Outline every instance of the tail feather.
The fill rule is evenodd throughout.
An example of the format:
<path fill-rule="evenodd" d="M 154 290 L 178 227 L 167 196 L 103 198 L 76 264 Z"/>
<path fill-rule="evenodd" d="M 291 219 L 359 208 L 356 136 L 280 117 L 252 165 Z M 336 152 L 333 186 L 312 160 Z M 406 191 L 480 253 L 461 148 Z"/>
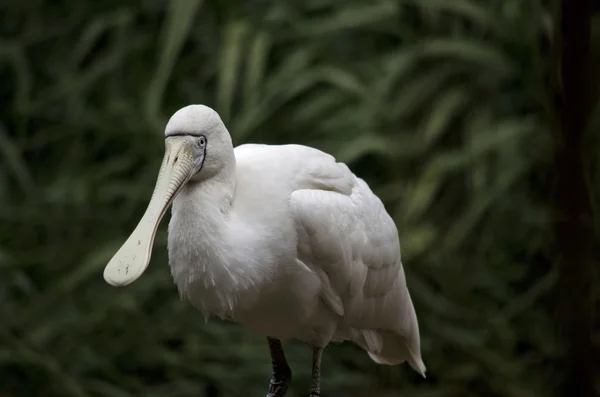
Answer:
<path fill-rule="evenodd" d="M 416 352 L 407 344 L 405 339 L 391 333 L 385 332 L 379 333 L 382 341 L 381 346 L 378 352 L 373 352 L 366 349 L 371 359 L 375 362 L 382 365 L 397 365 L 407 361 L 410 366 L 418 373 L 426 379 L 426 368 L 418 350 Z"/>

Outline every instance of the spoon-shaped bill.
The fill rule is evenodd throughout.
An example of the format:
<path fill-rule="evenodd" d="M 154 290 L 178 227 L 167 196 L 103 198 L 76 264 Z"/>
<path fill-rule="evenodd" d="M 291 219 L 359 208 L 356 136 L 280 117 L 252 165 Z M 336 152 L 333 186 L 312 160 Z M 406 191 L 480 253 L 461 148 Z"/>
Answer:
<path fill-rule="evenodd" d="M 105 281 L 114 286 L 125 286 L 136 280 L 147 269 L 151 256 L 152 248 L 158 226 L 168 207 L 182 187 L 190 178 L 194 163 L 189 144 L 185 139 L 174 139 L 167 142 L 166 152 L 159 172 L 155 189 L 146 211 L 134 231 L 105 267 L 104 274 Z"/>

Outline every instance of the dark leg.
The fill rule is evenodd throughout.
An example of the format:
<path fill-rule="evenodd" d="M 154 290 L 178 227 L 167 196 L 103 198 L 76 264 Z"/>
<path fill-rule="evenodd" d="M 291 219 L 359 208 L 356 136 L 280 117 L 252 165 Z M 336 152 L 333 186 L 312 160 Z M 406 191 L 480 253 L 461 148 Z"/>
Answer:
<path fill-rule="evenodd" d="M 310 393 L 310 397 L 320 397 L 320 370 L 323 348 L 313 347 L 312 373 L 312 377 Z"/>
<path fill-rule="evenodd" d="M 281 342 L 277 339 L 271 338 L 267 338 L 269 348 L 272 361 L 273 373 L 268 392 L 267 397 L 283 397 L 285 394 L 291 381 L 291 370 L 286 360 Z"/>

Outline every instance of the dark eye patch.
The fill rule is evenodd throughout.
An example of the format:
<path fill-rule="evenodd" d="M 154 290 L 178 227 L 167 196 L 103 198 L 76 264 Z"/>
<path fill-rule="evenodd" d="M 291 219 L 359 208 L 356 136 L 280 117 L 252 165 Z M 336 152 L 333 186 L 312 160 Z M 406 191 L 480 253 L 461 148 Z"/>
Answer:
<path fill-rule="evenodd" d="M 183 136 L 191 136 L 198 137 L 203 136 L 203 134 L 199 132 L 198 133 L 194 132 L 171 132 L 167 134 L 166 133 L 166 137 Z"/>

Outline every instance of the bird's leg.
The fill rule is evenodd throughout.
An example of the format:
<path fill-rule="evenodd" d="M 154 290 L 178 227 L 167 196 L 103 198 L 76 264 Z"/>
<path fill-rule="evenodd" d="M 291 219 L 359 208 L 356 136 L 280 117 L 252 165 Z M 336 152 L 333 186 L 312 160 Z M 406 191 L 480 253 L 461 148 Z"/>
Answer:
<path fill-rule="evenodd" d="M 285 394 L 291 381 L 292 372 L 285 357 L 282 345 L 280 340 L 272 338 L 267 338 L 269 348 L 272 361 L 273 372 L 267 397 L 283 397 Z"/>
<path fill-rule="evenodd" d="M 320 397 L 320 370 L 323 348 L 317 347 L 313 347 L 312 372 L 312 377 L 311 384 L 310 393 L 309 397 Z"/>

